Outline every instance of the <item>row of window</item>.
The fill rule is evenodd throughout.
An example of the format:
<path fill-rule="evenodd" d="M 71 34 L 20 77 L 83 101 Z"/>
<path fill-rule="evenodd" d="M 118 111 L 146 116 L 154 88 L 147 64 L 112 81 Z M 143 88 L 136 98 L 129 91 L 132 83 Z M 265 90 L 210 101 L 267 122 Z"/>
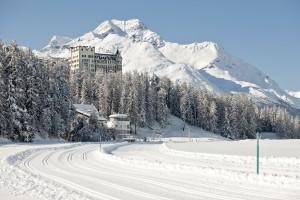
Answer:
<path fill-rule="evenodd" d="M 105 63 L 105 60 L 103 63 L 103 60 L 95 60 L 96 63 L 108 64 L 112 64 L 121 65 L 121 62 L 115 62 L 108 60 L 107 59 Z M 84 62 L 93 62 L 95 61 L 87 58 L 85 59 L 81 59 L 83 63 Z M 79 62 L 79 59 L 73 59 L 75 60 L 70 60 L 69 63 L 71 64 Z"/>
<path fill-rule="evenodd" d="M 119 71 L 122 71 L 122 66 L 120 65 L 108 66 L 110 65 L 96 65 L 96 68 L 94 64 L 90 64 L 89 62 L 83 62 L 81 66 L 85 69 L 85 70 L 93 72 L 97 72 L 96 71 L 104 73 L 115 73 Z M 73 64 L 72 67 L 74 69 L 79 68 L 80 66 L 79 64 Z"/>
<path fill-rule="evenodd" d="M 74 47 L 76 48 L 71 48 L 72 53 L 73 52 L 80 51 L 78 50 L 85 51 L 83 50 L 88 51 L 94 51 L 95 49 L 94 48 L 84 47 L 78 48 L 80 47 Z"/>
<path fill-rule="evenodd" d="M 105 60 L 95 60 L 96 63 L 103 63 L 112 64 L 116 64 L 116 62 L 110 60 L 106 60 L 106 63 Z"/>
<path fill-rule="evenodd" d="M 93 62 L 93 60 L 87 59 L 82 59 L 82 62 L 91 62 L 89 61 Z"/>
<path fill-rule="evenodd" d="M 82 54 L 82 57 L 87 58 L 85 57 L 91 58 L 95 57 L 92 55 L 88 55 Z"/>
<path fill-rule="evenodd" d="M 95 55 L 95 57 L 94 55 L 95 59 L 106 60 L 115 60 L 122 59 L 118 57 L 113 55 L 111 56 L 99 56 Z"/>
<path fill-rule="evenodd" d="M 95 71 L 103 73 L 115 73 L 119 71 L 121 71 L 121 69 L 111 68 L 106 67 L 102 68 L 98 68 L 98 66 Z"/>

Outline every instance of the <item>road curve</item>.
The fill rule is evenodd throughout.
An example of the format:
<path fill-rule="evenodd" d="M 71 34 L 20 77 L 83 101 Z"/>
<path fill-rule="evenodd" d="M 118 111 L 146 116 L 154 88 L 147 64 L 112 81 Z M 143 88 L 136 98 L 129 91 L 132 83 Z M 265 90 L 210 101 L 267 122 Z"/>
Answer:
<path fill-rule="evenodd" d="M 182 157 L 161 151 L 161 144 L 132 144 L 121 146 L 110 151 L 110 154 L 99 151 L 99 144 L 83 144 L 67 148 L 47 148 L 34 152 L 27 157 L 19 164 L 19 168 L 29 172 L 46 180 L 54 182 L 82 194 L 88 199 L 111 200 L 130 200 L 134 199 L 141 200 L 183 200 L 187 199 L 204 200 L 208 199 L 217 200 L 261 199 L 268 200 L 275 199 L 273 200 L 286 199 L 292 200 L 300 199 L 300 194 L 298 189 L 294 187 L 289 188 L 289 185 L 268 184 L 264 184 L 262 180 L 257 183 L 251 179 L 247 179 L 249 171 L 248 165 L 243 169 L 241 165 L 237 165 L 233 162 L 219 160 L 207 159 Z M 104 144 L 104 148 L 108 147 L 116 144 Z M 224 176 L 222 174 L 232 174 L 236 177 Z M 222 165 L 225 169 L 220 169 Z"/>

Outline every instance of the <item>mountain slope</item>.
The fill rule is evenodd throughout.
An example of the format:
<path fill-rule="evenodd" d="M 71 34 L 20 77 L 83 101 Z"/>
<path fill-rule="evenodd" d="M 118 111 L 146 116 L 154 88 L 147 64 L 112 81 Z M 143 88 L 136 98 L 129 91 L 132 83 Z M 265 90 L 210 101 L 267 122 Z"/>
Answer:
<path fill-rule="evenodd" d="M 300 98 L 300 91 L 287 91 L 290 95 L 296 97 L 296 98 Z"/>
<path fill-rule="evenodd" d="M 150 30 L 139 19 L 132 19 L 127 21 L 113 20 L 108 20 L 102 23 L 92 31 L 74 39 L 63 37 L 54 36 L 48 45 L 39 51 L 34 51 L 38 56 L 45 57 L 62 57 L 67 58 L 69 55 L 68 47 L 80 45 L 95 46 L 96 51 L 105 53 L 114 52 L 117 48 L 121 50 L 123 58 L 123 71 L 133 71 L 131 70 L 145 71 L 162 76 L 167 76 L 174 81 L 185 81 L 218 94 L 242 92 L 251 95 L 255 101 L 262 103 L 268 103 L 287 104 L 296 107 L 300 107 L 300 100 L 290 95 L 279 87 L 273 80 L 254 67 L 231 55 L 216 43 L 210 42 L 194 43 L 185 45 L 169 42 L 163 39 L 156 33 Z"/>

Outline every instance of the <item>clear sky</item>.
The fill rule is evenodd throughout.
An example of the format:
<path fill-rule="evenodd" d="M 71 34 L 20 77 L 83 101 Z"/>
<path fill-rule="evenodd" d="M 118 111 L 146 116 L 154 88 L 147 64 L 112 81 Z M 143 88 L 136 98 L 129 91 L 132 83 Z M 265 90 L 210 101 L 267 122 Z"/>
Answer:
<path fill-rule="evenodd" d="M 16 40 L 19 44 L 38 49 L 46 45 L 53 34 L 76 37 L 93 29 L 104 20 L 111 19 L 121 19 L 140 18 L 148 28 L 162 36 L 166 40 L 181 43 L 187 43 L 207 41 L 213 41 L 218 43 L 230 53 L 257 67 L 278 82 L 283 89 L 300 90 L 300 0 L 203 0 L 103 0 L 47 0 L 0 0 L 0 39 L 7 41 Z"/>

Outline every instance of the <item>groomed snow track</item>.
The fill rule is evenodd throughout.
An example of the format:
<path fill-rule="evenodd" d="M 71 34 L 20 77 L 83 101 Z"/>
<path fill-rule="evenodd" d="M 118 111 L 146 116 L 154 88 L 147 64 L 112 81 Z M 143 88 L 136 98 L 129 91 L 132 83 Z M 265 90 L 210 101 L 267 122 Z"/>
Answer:
<path fill-rule="evenodd" d="M 300 198 L 299 178 L 297 174 L 300 170 L 298 164 L 293 162 L 287 172 L 276 173 L 276 168 L 270 166 L 271 172 L 257 176 L 252 171 L 247 162 L 239 162 L 235 159 L 231 160 L 227 157 L 210 157 L 206 153 L 202 160 L 200 154 L 182 153 L 168 149 L 165 144 L 133 144 L 122 143 L 118 144 L 103 144 L 103 152 L 99 152 L 99 144 L 71 144 L 29 149 L 10 156 L 2 162 L 0 183 L 9 187 L 14 190 L 32 195 L 36 199 L 82 199 L 117 200 L 169 200 L 173 199 L 178 200 L 190 199 L 205 200 L 210 199 L 215 200 L 262 199 L 266 200 L 275 199 L 282 199 L 295 200 Z"/>

